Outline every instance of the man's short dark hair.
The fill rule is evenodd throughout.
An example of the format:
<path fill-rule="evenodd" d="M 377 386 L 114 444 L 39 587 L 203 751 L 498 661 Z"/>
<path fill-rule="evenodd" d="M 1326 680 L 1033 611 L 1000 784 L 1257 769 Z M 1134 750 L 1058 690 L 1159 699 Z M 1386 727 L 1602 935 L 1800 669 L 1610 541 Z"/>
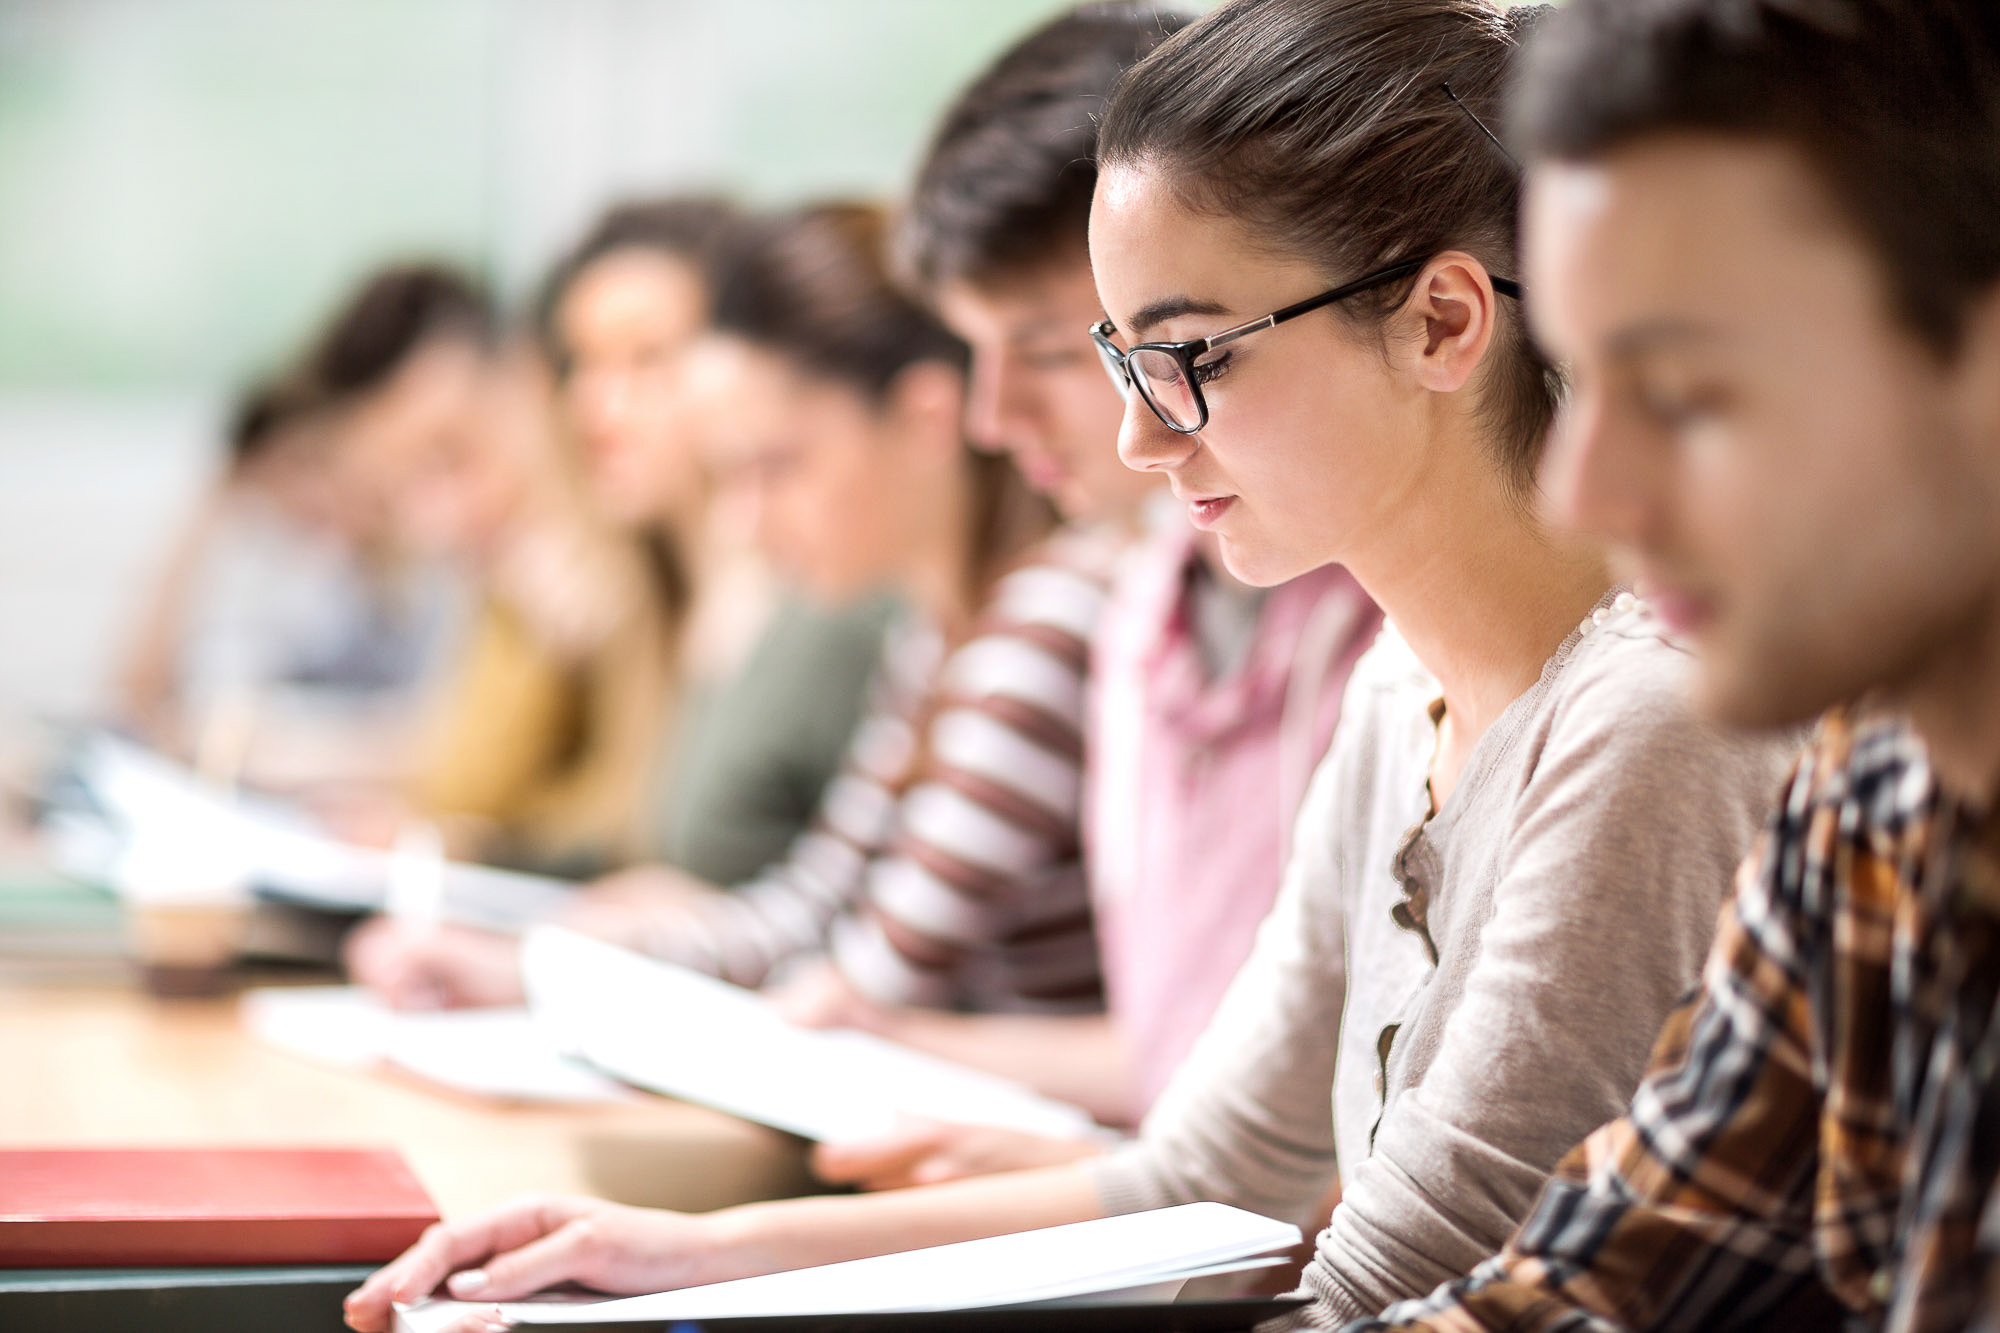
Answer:
<path fill-rule="evenodd" d="M 1086 4 L 1049 22 L 1007 51 L 952 103 L 925 154 L 896 237 L 898 269 L 915 286 L 929 293 L 952 281 L 989 282 L 1083 249 L 1095 176 L 1096 119 L 1121 74 L 1188 21 L 1179 13 L 1144 3 Z"/>
<path fill-rule="evenodd" d="M 1799 150 L 1841 213 L 1882 261 L 1900 317 L 1941 356 L 1957 349 L 1967 310 L 2000 280 L 2000 4 L 1992 0 L 1573 0 L 1546 23 L 1527 54 L 1514 90 L 1510 134 L 1530 156 L 1588 162 L 1641 138 L 1684 131 L 1773 140 Z"/>

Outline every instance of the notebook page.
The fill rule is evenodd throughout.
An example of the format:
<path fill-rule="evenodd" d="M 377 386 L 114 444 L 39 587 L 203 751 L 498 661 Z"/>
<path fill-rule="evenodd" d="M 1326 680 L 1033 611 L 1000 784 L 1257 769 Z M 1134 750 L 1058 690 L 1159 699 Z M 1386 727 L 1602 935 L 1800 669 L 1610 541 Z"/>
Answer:
<path fill-rule="evenodd" d="M 844 1141 L 886 1134 L 905 1116 L 1013 1128 L 1046 1135 L 1075 1136 L 1094 1132 L 1091 1120 L 1080 1108 L 1045 1098 L 1022 1085 L 915 1051 L 865 1033 L 810 1031 L 783 1020 L 753 992 L 558 928 L 537 927 L 524 938 L 523 973 L 531 1005 L 564 1049 L 629 1082 L 817 1140 Z"/>
<path fill-rule="evenodd" d="M 157 753 L 110 735 L 94 736 L 78 757 L 78 775 L 128 841 L 139 840 L 154 846 L 179 845 L 212 856 L 225 849 L 233 875 L 276 897 L 333 910 L 376 910 L 383 905 L 390 865 L 389 853 L 328 837 L 301 811 L 277 800 L 230 790 Z M 444 866 L 444 914 L 448 919 L 493 930 L 517 930 L 554 912 L 568 896 L 569 885 L 544 877 L 461 863 Z M 108 872 L 117 879 L 116 861 L 110 867 L 71 867 L 89 877 Z"/>
<path fill-rule="evenodd" d="M 1299 1228 L 1220 1204 L 1198 1203 L 653 1295 L 599 1301 L 502 1304 L 505 1315 L 523 1326 L 760 1316 L 968 1309 L 1056 1300 L 1136 1289 L 1232 1269 L 1238 1260 L 1255 1259 L 1297 1245 Z M 457 1314 L 476 1306 L 453 1302 L 430 1302 L 403 1310 L 399 1327 L 418 1333 L 444 1326 Z"/>
<path fill-rule="evenodd" d="M 245 1025 L 256 1039 L 317 1062 L 358 1069 L 387 1063 L 442 1087 L 495 1100 L 546 1103 L 590 1103 L 631 1099 L 635 1095 L 624 1086 L 564 1056 L 523 1007 L 414 1013 L 393 1012 L 361 987 L 266 987 L 246 992 L 239 1005 Z"/>

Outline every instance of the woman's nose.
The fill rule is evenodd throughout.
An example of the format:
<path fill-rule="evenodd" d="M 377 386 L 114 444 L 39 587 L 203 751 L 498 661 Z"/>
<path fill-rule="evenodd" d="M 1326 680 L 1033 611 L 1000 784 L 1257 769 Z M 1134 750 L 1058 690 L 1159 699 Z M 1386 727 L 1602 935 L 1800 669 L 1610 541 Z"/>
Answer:
<path fill-rule="evenodd" d="M 1118 451 L 1121 461 L 1130 469 L 1141 472 L 1173 469 L 1199 448 L 1199 435 L 1183 435 L 1168 428 L 1136 392 L 1127 397 L 1118 439 Z"/>

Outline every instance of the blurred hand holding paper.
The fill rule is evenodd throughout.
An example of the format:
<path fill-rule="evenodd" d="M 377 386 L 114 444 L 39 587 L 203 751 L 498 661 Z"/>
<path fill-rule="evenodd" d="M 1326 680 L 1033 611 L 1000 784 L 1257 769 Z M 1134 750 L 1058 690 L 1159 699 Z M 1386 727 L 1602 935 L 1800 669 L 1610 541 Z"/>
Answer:
<path fill-rule="evenodd" d="M 1059 1137 L 1093 1133 L 1091 1118 L 1082 1109 L 1044 1097 L 1019 1084 L 921 1053 L 865 1033 L 803 1029 L 781 1018 L 753 992 L 556 927 L 535 927 L 523 938 L 523 974 L 531 1007 L 562 1049 L 631 1084 L 716 1108 L 814 1140 L 847 1141 L 890 1133 L 904 1117 L 1011 1128 Z"/>

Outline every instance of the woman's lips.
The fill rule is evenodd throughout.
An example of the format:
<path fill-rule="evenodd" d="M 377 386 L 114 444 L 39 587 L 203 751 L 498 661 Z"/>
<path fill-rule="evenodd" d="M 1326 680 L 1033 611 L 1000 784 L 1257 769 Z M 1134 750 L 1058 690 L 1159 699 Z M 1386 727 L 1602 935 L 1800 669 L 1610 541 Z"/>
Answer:
<path fill-rule="evenodd" d="M 1234 495 L 1209 498 L 1193 498 L 1187 501 L 1191 520 L 1198 529 L 1208 530 L 1218 523 L 1235 503 Z"/>

